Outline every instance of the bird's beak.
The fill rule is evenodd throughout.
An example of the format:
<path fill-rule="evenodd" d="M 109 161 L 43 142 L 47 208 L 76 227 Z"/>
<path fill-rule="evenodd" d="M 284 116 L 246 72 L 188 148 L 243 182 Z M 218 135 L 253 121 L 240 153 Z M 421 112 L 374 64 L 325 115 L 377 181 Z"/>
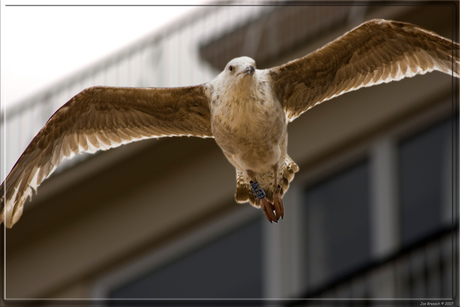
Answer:
<path fill-rule="evenodd" d="M 254 66 L 251 65 L 249 66 L 242 72 L 246 75 L 253 75 L 255 71 L 255 70 Z"/>

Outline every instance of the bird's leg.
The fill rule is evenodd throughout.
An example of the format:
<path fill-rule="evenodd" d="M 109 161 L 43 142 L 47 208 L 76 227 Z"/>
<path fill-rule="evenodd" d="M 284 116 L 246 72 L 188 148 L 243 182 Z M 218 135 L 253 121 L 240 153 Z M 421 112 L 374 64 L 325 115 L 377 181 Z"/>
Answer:
<path fill-rule="evenodd" d="M 273 204 L 266 197 L 265 193 L 258 183 L 254 172 L 250 170 L 247 170 L 247 173 L 251 180 L 250 184 L 257 198 L 259 199 L 260 205 L 268 221 L 272 222 L 276 222 L 279 220 L 278 219 L 273 212 L 275 208 Z"/>
<path fill-rule="evenodd" d="M 284 219 L 284 207 L 281 195 L 281 187 L 278 183 L 278 163 L 277 163 L 273 166 L 274 174 L 274 185 L 273 202 L 277 220 L 280 218 Z"/>

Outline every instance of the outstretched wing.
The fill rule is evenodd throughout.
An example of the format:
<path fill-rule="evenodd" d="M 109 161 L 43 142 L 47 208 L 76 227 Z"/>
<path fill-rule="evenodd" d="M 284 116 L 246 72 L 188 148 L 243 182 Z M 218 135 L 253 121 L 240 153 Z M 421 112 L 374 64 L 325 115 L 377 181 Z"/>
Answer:
<path fill-rule="evenodd" d="M 408 23 L 382 20 L 373 20 L 366 22 L 318 50 L 302 58 L 274 68 L 269 70 L 272 80 L 273 89 L 279 100 L 283 105 L 288 118 L 291 122 L 307 110 L 324 101 L 347 92 L 361 88 L 402 79 L 403 78 L 438 70 L 458 77 L 460 68 L 459 45 L 434 33 Z"/>
<path fill-rule="evenodd" d="M 149 138 L 168 136 L 185 136 L 212 137 L 208 96 L 204 85 L 179 88 L 130 88 L 94 87 L 86 89 L 75 96 L 55 113 L 30 143 L 0 187 L 0 223 L 4 221 L 6 226 L 10 228 L 17 222 L 22 213 L 24 203 L 29 195 L 41 184 L 64 159 L 81 152 L 88 152 L 93 153 L 99 150 L 106 150 L 131 142 Z"/>

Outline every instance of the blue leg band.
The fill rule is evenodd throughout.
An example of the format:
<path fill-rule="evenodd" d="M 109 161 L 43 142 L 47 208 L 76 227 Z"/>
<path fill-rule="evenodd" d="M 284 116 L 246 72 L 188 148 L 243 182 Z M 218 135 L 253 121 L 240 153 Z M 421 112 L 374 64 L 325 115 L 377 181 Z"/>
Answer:
<path fill-rule="evenodd" d="M 255 194 L 258 199 L 262 199 L 266 197 L 266 196 L 263 190 L 260 186 L 256 180 L 256 182 L 250 181 L 250 183 L 251 187 Z"/>

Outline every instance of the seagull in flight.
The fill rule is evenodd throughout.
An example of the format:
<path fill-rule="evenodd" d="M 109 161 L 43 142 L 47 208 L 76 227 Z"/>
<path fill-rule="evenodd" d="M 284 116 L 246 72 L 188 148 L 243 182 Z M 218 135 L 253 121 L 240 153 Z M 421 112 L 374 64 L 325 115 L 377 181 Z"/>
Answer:
<path fill-rule="evenodd" d="M 19 220 L 26 200 L 63 160 L 83 152 L 93 153 L 99 150 L 107 150 L 128 143 L 145 139 L 176 136 L 187 136 L 214 138 L 228 160 L 236 169 L 236 189 L 235 198 L 238 203 L 249 203 L 261 209 L 269 222 L 276 222 L 285 215 L 282 198 L 299 167 L 287 154 L 287 125 L 305 112 L 317 105 L 347 92 L 437 70 L 459 78 L 459 44 L 416 26 L 408 23 L 376 19 L 364 23 L 321 48 L 301 58 L 273 68 L 260 70 L 256 68 L 255 61 L 248 57 L 239 57 L 230 61 L 222 72 L 209 82 L 197 86 L 169 88 L 140 88 L 90 87 L 80 92 L 55 112 L 30 143 L 0 187 L 0 221 L 10 228 Z"/>

